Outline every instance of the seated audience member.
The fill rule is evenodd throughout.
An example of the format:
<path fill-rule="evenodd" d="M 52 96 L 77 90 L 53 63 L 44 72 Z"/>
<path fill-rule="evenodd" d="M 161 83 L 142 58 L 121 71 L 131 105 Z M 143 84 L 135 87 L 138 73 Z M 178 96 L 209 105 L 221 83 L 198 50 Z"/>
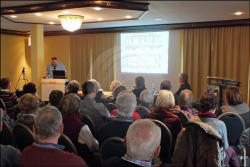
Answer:
<path fill-rule="evenodd" d="M 73 80 L 69 82 L 67 86 L 67 93 L 65 94 L 68 94 L 73 93 L 78 94 L 78 92 L 80 89 L 80 83 L 78 81 L 74 80 Z"/>
<path fill-rule="evenodd" d="M 180 118 L 170 111 L 175 107 L 175 101 L 172 92 L 165 90 L 161 90 L 159 93 L 159 94 L 156 101 L 156 108 L 150 113 L 149 113 L 147 117 L 149 118 L 158 120 L 162 122 L 168 127 L 171 132 L 173 140 L 172 149 L 171 149 L 173 153 L 173 150 L 177 136 L 182 128 L 182 124 Z"/>
<path fill-rule="evenodd" d="M 0 144 L 0 148 L 1 152 L 0 157 L 1 162 L 0 163 L 1 167 L 18 167 L 19 165 L 19 159 L 21 154 L 20 151 L 12 146 L 8 145 L 4 145 Z M 3 124 L 3 116 L 4 114 L 0 108 L 0 132 L 2 132 Z"/>
<path fill-rule="evenodd" d="M 108 122 L 104 124 L 103 128 L 100 129 L 98 140 L 99 138 L 100 143 L 104 141 L 106 139 L 110 137 L 119 137 L 123 138 L 126 134 L 128 128 L 130 124 L 134 121 L 133 116 L 134 110 L 135 112 L 136 103 L 136 99 L 135 95 L 131 92 L 129 92 L 123 91 L 125 92 L 121 92 L 117 98 L 116 103 L 116 104 L 118 108 L 118 114 L 116 117 L 112 117 Z M 110 131 L 109 132 L 105 131 L 106 130 Z M 105 129 L 104 131 L 101 130 Z"/>
<path fill-rule="evenodd" d="M 105 106 L 106 102 L 106 99 L 101 88 L 101 85 L 100 84 L 97 80 L 93 79 L 88 80 L 93 83 L 95 86 L 96 90 L 96 94 L 95 101 L 98 103 L 103 103 Z"/>
<path fill-rule="evenodd" d="M 60 106 L 60 102 L 63 97 L 63 92 L 60 90 L 54 90 L 50 92 L 49 97 L 49 105 L 52 106 L 56 107 L 56 108 L 60 109 L 59 106 L 60 108 L 59 104 Z"/>
<path fill-rule="evenodd" d="M 121 82 L 117 80 L 115 80 L 111 82 L 110 86 L 110 90 L 113 92 L 115 92 L 113 91 L 121 85 Z"/>
<path fill-rule="evenodd" d="M 166 90 L 170 91 L 172 86 L 170 81 L 169 80 L 165 80 L 161 82 L 160 86 L 160 90 Z"/>
<path fill-rule="evenodd" d="M 153 91 L 147 90 L 143 90 L 140 95 L 140 105 L 145 107 L 149 109 L 150 111 L 152 108 L 153 103 L 154 99 L 154 96 L 152 92 Z"/>
<path fill-rule="evenodd" d="M 18 102 L 17 95 L 16 97 L 15 93 L 10 91 L 11 87 L 11 83 L 9 79 L 10 78 L 2 78 L 0 81 L 0 97 L 3 101 L 5 104 L 7 111 L 6 111 L 8 115 L 10 118 L 11 119 L 16 119 L 16 115 L 15 113 Z"/>
<path fill-rule="evenodd" d="M 187 89 L 186 89 L 182 91 L 179 97 L 178 102 L 179 105 L 181 110 L 190 118 L 194 117 L 199 112 L 196 109 L 192 108 L 192 104 L 193 100 L 192 91 L 191 91 Z"/>
<path fill-rule="evenodd" d="M 37 137 L 37 142 L 33 143 L 34 144 L 26 148 L 25 148 L 21 155 L 20 162 L 20 166 L 24 167 L 28 167 L 43 166 L 50 167 L 73 166 L 71 167 L 87 166 L 83 159 L 71 153 L 66 152 L 62 150 L 63 146 L 56 144 L 58 143 L 58 139 L 63 132 L 62 116 L 58 109 L 52 106 L 46 106 L 39 111 L 35 120 L 34 131 Z"/>
<path fill-rule="evenodd" d="M 125 86 L 121 85 L 119 86 L 112 91 L 112 96 L 110 97 L 108 97 L 107 101 L 110 103 L 115 103 L 116 101 L 116 99 L 120 92 L 126 91 L 127 89 Z"/>
<path fill-rule="evenodd" d="M 148 167 L 153 166 L 152 163 L 153 158 L 158 156 L 160 152 L 161 132 L 160 128 L 151 121 L 151 120 L 146 119 L 144 120 L 139 120 L 135 121 L 132 125 L 130 125 L 126 135 L 125 146 L 126 144 L 126 154 L 121 158 L 118 157 L 114 157 L 106 161 L 104 164 L 105 167 L 135 167 L 146 166 Z"/>
<path fill-rule="evenodd" d="M 228 112 L 232 112 L 240 115 L 243 119 L 245 123 L 246 128 L 248 128 L 250 127 L 249 112 L 249 106 L 245 103 L 243 101 L 243 97 L 238 87 L 228 87 L 226 90 L 225 97 L 226 105 L 224 105 L 220 108 L 222 108 L 222 112 L 224 113 Z"/>
<path fill-rule="evenodd" d="M 21 123 L 25 125 L 31 129 L 32 130 L 33 130 L 33 126 L 36 114 L 36 112 L 39 106 L 39 101 L 37 97 L 29 93 L 25 93 L 19 100 L 18 107 L 19 108 L 21 112 L 18 114 L 17 119 L 17 123 Z"/>
<path fill-rule="evenodd" d="M 30 82 L 24 85 L 23 86 L 23 94 L 29 93 L 35 95 L 36 97 L 36 90 L 37 92 L 36 85 L 32 82 Z"/>
<path fill-rule="evenodd" d="M 110 117 L 110 113 L 109 112 L 104 105 L 105 104 L 99 103 L 98 104 L 95 100 L 96 94 L 96 89 L 95 85 L 91 82 L 90 81 L 86 81 L 82 86 L 82 90 L 85 96 L 84 97 L 82 101 L 81 99 L 80 106 L 80 114 L 85 114 L 91 117 L 93 120 L 97 130 L 102 126 L 108 117 Z"/>
<path fill-rule="evenodd" d="M 135 82 L 136 86 L 135 87 L 132 91 L 135 95 L 137 99 L 137 104 L 141 103 L 140 102 L 139 100 L 140 96 L 140 93 L 147 88 L 145 86 L 145 81 L 143 77 L 142 76 L 138 76 L 137 78 L 136 76 Z"/>
<path fill-rule="evenodd" d="M 226 152 L 226 156 L 225 161 L 226 164 L 230 163 L 230 166 L 240 166 L 236 155 L 234 151 L 231 147 L 229 147 L 227 136 L 227 130 L 225 125 L 224 122 L 216 118 L 215 112 L 216 106 L 216 98 L 214 94 L 212 93 L 205 93 L 201 96 L 200 103 L 200 111 L 197 116 L 189 120 L 192 122 L 203 122 L 208 124 L 209 125 L 218 132 L 221 137 L 224 144 L 224 148 Z"/>
<path fill-rule="evenodd" d="M 190 86 L 188 82 L 188 75 L 185 73 L 181 73 L 179 77 L 179 80 L 180 86 L 176 93 L 174 95 L 176 104 L 178 103 L 178 99 L 180 95 L 181 92 L 186 89 L 191 90 Z"/>
<path fill-rule="evenodd" d="M 71 140 L 75 145 L 78 150 L 80 156 L 81 156 L 88 162 L 89 158 L 91 158 L 91 152 L 97 151 L 99 150 L 99 146 L 98 142 L 93 136 L 88 126 L 83 123 L 76 118 L 80 111 L 80 101 L 79 96 L 78 98 L 76 94 L 68 94 L 62 98 L 61 105 L 62 106 L 60 106 L 63 119 L 64 129 L 64 134 L 66 134 Z"/>

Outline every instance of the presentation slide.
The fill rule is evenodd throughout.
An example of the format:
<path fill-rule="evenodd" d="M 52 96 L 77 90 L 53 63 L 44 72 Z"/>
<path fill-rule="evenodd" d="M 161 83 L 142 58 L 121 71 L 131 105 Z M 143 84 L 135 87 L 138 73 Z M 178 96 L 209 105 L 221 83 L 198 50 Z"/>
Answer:
<path fill-rule="evenodd" d="M 127 33 L 122 33 L 121 36 L 121 73 L 142 73 L 163 74 L 168 74 L 168 59 L 169 37 L 169 31 L 163 31 L 159 32 Z"/>

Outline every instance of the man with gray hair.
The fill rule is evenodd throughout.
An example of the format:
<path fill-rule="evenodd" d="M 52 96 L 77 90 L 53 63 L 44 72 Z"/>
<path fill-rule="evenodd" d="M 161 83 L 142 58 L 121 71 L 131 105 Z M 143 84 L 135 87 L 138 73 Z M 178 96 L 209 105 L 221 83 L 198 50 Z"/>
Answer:
<path fill-rule="evenodd" d="M 1 152 L 0 157 L 1 163 L 0 161 L 0 166 L 5 167 L 15 167 L 19 166 L 20 151 L 15 148 L 12 146 L 8 145 L 4 145 L 0 144 L 0 151 L 1 149 L 0 154 Z M 2 132 L 3 124 L 3 114 L 4 114 L 1 108 L 0 109 L 0 132 Z M 1 135 L 3 135 L 2 133 Z"/>
<path fill-rule="evenodd" d="M 137 167 L 142 166 L 151 167 L 152 165 L 152 161 L 154 157 L 159 155 L 160 151 L 161 133 L 161 131 L 159 127 L 150 120 L 149 119 L 146 119 L 142 120 L 138 120 L 133 123 L 129 128 L 127 132 L 125 141 L 126 147 L 127 152 L 126 153 L 122 158 L 114 157 L 106 161 L 104 166 L 107 167 L 118 167 L 116 166 L 123 167 Z"/>
<path fill-rule="evenodd" d="M 77 80 L 74 80 L 70 81 L 67 87 L 67 94 L 73 93 L 78 94 L 78 92 L 80 88 L 80 84 Z"/>
<path fill-rule="evenodd" d="M 50 106 L 44 107 L 38 112 L 33 129 L 33 130 L 37 136 L 37 142 L 33 143 L 34 144 L 26 148 L 25 148 L 21 155 L 20 162 L 20 166 L 24 167 L 43 166 L 49 167 L 50 166 L 58 167 L 61 166 L 87 166 L 85 162 L 79 157 L 71 153 L 66 152 L 62 150 L 63 146 L 56 144 L 58 143 L 58 139 L 63 132 L 62 116 L 58 109 L 54 107 Z"/>

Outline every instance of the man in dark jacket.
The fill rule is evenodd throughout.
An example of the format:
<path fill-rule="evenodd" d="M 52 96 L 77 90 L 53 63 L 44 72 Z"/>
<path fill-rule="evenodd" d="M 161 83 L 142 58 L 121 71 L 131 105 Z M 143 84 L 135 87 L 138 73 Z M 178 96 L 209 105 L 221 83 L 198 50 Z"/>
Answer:
<path fill-rule="evenodd" d="M 188 75 L 185 73 L 181 73 L 180 78 L 179 76 L 180 87 L 174 95 L 175 97 L 175 101 L 177 105 L 178 103 L 178 99 L 180 95 L 181 92 L 186 89 L 191 90 L 190 86 L 188 82 Z"/>

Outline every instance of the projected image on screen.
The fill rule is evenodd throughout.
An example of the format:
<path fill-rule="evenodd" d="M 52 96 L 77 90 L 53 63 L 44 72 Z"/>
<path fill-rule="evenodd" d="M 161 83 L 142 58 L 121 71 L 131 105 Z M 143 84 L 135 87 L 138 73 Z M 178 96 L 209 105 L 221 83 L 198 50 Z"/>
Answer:
<path fill-rule="evenodd" d="M 168 74 L 168 48 L 169 34 L 168 30 L 163 32 L 157 32 L 135 33 L 122 33 L 121 36 L 121 73 L 151 73 Z"/>

